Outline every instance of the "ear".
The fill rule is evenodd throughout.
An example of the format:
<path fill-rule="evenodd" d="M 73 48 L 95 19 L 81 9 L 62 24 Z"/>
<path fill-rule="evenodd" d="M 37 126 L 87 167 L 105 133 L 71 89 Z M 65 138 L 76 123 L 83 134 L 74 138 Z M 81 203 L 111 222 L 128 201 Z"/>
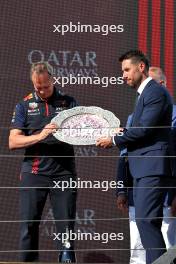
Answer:
<path fill-rule="evenodd" d="M 53 76 L 50 76 L 50 82 L 53 83 L 55 82 L 55 80 Z"/>
<path fill-rule="evenodd" d="M 144 62 L 140 62 L 139 65 L 139 69 L 142 74 L 145 70 L 145 63 Z"/>
<path fill-rule="evenodd" d="M 165 85 L 165 83 L 162 79 L 159 83 L 159 84 L 164 85 Z"/>
<path fill-rule="evenodd" d="M 38 91 L 38 87 L 37 89 L 34 85 L 34 89 L 37 93 Z"/>

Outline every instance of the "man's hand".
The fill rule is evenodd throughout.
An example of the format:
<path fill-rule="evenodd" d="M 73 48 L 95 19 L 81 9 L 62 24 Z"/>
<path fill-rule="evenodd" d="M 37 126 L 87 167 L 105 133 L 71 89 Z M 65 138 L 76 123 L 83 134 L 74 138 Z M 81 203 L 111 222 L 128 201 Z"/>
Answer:
<path fill-rule="evenodd" d="M 53 123 L 49 123 L 51 124 L 47 124 L 40 133 L 39 136 L 40 134 L 40 140 L 43 140 L 51 134 L 57 131 L 55 130 L 58 129 L 57 125 Z"/>
<path fill-rule="evenodd" d="M 29 136 L 26 136 L 22 130 L 18 129 L 13 129 L 10 131 L 9 140 L 9 149 L 16 149 L 25 148 L 33 145 L 43 140 L 49 135 L 52 133 L 54 133 L 58 128 L 56 124 L 51 124 L 46 125 L 43 130 L 39 133 L 38 132 L 33 134 Z"/>
<path fill-rule="evenodd" d="M 96 146 L 99 146 L 105 148 L 112 147 L 113 143 L 112 138 L 110 137 L 103 137 L 99 139 L 96 141 Z"/>
<path fill-rule="evenodd" d="M 101 137 L 103 138 L 99 138 L 96 142 L 96 146 L 102 147 L 105 148 L 112 147 L 113 145 L 113 141 L 111 137 Z M 124 128 L 116 128 L 111 131 L 114 136 L 119 133 L 124 131 Z"/>
<path fill-rule="evenodd" d="M 172 202 L 171 207 L 171 216 L 176 217 L 176 195 Z"/>
<path fill-rule="evenodd" d="M 124 128 L 120 127 L 115 129 L 115 133 L 117 134 L 124 131 Z"/>
<path fill-rule="evenodd" d="M 123 212 L 121 213 L 127 213 L 128 211 L 128 199 L 125 194 L 119 194 L 117 198 L 117 208 Z"/>

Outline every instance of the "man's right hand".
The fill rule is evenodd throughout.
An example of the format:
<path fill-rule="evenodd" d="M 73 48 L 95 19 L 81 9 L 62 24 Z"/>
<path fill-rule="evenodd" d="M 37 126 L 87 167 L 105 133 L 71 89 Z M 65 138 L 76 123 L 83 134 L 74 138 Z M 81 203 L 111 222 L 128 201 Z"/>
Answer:
<path fill-rule="evenodd" d="M 124 194 L 119 194 L 117 198 L 117 208 L 123 212 L 123 213 L 127 213 L 128 211 L 128 199 L 126 195 Z"/>

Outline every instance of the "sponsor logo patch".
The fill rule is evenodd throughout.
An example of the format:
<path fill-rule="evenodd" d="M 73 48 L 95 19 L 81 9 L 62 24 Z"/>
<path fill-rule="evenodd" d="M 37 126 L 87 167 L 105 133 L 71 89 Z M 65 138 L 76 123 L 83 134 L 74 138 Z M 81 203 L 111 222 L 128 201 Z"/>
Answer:
<path fill-rule="evenodd" d="M 25 97 L 24 98 L 23 100 L 26 101 L 33 98 L 33 94 L 31 93 Z"/>
<path fill-rule="evenodd" d="M 32 110 L 37 108 L 38 107 L 38 103 L 34 102 L 30 103 L 29 104 L 29 109 L 31 109 Z"/>

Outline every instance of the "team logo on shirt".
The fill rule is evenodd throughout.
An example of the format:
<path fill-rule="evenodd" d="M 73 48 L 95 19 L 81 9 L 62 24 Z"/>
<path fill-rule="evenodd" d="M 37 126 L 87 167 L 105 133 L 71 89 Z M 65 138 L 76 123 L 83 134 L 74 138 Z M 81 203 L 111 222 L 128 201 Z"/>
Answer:
<path fill-rule="evenodd" d="M 63 107 L 56 107 L 55 112 L 56 113 L 58 113 L 64 110 Z"/>
<path fill-rule="evenodd" d="M 29 109 L 31 109 L 32 110 L 37 108 L 38 107 L 38 103 L 34 102 L 30 103 L 29 104 Z"/>
<path fill-rule="evenodd" d="M 13 113 L 11 122 L 14 123 L 15 121 L 16 112 L 14 111 Z"/>
<path fill-rule="evenodd" d="M 28 115 L 39 115 L 40 113 L 40 111 L 38 107 L 38 103 L 34 102 L 30 102 L 32 103 L 29 103 Z"/>

